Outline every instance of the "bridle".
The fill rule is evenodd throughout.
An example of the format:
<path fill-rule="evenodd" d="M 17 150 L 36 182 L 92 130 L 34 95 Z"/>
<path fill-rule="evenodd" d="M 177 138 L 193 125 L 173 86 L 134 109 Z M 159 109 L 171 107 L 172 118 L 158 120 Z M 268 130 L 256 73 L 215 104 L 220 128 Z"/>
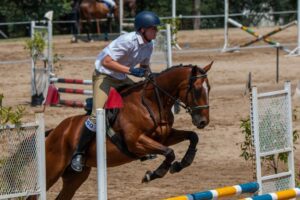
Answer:
<path fill-rule="evenodd" d="M 146 78 L 146 80 L 150 82 L 159 90 L 163 93 L 180 106 L 186 110 L 186 112 L 192 114 L 194 111 L 199 110 L 208 109 L 209 107 L 209 105 L 192 106 L 188 105 L 187 105 L 179 99 L 173 96 L 166 91 L 158 85 L 156 83 L 154 79 L 152 74 L 149 74 Z M 187 103 L 188 96 L 191 91 L 194 93 L 194 89 L 193 84 L 197 79 L 207 78 L 207 75 L 205 71 L 203 70 L 199 71 L 203 74 L 197 75 L 193 75 L 197 73 L 198 69 L 200 70 L 198 67 L 194 66 L 191 73 L 189 80 L 189 85 L 187 91 L 186 90 L 185 100 Z"/>

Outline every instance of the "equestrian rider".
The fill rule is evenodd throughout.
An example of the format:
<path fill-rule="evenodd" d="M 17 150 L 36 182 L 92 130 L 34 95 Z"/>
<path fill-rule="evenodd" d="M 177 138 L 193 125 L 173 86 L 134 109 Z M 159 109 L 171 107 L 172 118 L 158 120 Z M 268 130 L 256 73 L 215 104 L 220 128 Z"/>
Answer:
<path fill-rule="evenodd" d="M 86 147 L 95 136 L 96 130 L 96 108 L 103 108 L 107 99 L 109 91 L 111 87 L 117 88 L 134 84 L 134 83 L 127 75 L 132 75 L 138 77 L 144 77 L 146 70 L 149 66 L 150 58 L 153 51 L 153 44 L 151 41 L 156 38 L 157 28 L 160 24 L 160 20 L 155 13 L 148 11 L 141 11 L 135 18 L 134 27 L 135 25 L 135 31 L 121 35 L 110 43 L 97 57 L 95 64 L 95 70 L 93 74 L 93 108 L 92 113 L 86 121 L 84 126 L 82 127 L 80 139 L 72 159 L 71 164 L 72 169 L 78 172 L 81 172 L 85 163 L 84 156 Z M 134 67 L 139 64 L 139 67 Z"/>
<path fill-rule="evenodd" d="M 110 10 L 109 15 L 108 17 L 112 17 L 113 11 L 116 5 L 115 1 L 113 0 L 101 0 L 100 3 L 101 1 L 105 3 L 109 9 Z"/>

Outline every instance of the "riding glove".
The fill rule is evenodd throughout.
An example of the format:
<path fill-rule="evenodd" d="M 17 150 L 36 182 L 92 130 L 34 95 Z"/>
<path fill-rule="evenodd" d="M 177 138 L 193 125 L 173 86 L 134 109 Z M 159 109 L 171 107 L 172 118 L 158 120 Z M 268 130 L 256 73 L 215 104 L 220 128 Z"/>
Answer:
<path fill-rule="evenodd" d="M 142 68 L 130 68 L 129 71 L 131 75 L 138 77 L 144 77 L 145 75 L 146 69 Z"/>

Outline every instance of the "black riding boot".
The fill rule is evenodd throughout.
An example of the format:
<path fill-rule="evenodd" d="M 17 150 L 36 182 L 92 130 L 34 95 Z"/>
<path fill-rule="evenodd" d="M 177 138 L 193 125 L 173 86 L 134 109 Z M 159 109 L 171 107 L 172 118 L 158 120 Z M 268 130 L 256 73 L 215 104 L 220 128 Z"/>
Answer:
<path fill-rule="evenodd" d="M 95 136 L 96 134 L 97 133 L 90 130 L 84 125 L 81 131 L 81 134 L 80 139 L 75 152 L 73 155 L 73 157 L 71 163 L 71 167 L 74 171 L 81 172 L 84 166 L 85 162 L 84 157 L 85 151 L 88 145 Z"/>

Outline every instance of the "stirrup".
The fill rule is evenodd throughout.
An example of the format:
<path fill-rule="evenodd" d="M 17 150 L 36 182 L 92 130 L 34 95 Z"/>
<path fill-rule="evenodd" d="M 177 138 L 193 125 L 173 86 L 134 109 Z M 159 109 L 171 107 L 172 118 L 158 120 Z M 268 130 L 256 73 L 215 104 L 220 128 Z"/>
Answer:
<path fill-rule="evenodd" d="M 84 161 L 83 154 L 77 154 L 73 156 L 71 163 L 71 167 L 74 171 L 78 172 L 82 172 L 83 170 L 84 165 Z"/>

